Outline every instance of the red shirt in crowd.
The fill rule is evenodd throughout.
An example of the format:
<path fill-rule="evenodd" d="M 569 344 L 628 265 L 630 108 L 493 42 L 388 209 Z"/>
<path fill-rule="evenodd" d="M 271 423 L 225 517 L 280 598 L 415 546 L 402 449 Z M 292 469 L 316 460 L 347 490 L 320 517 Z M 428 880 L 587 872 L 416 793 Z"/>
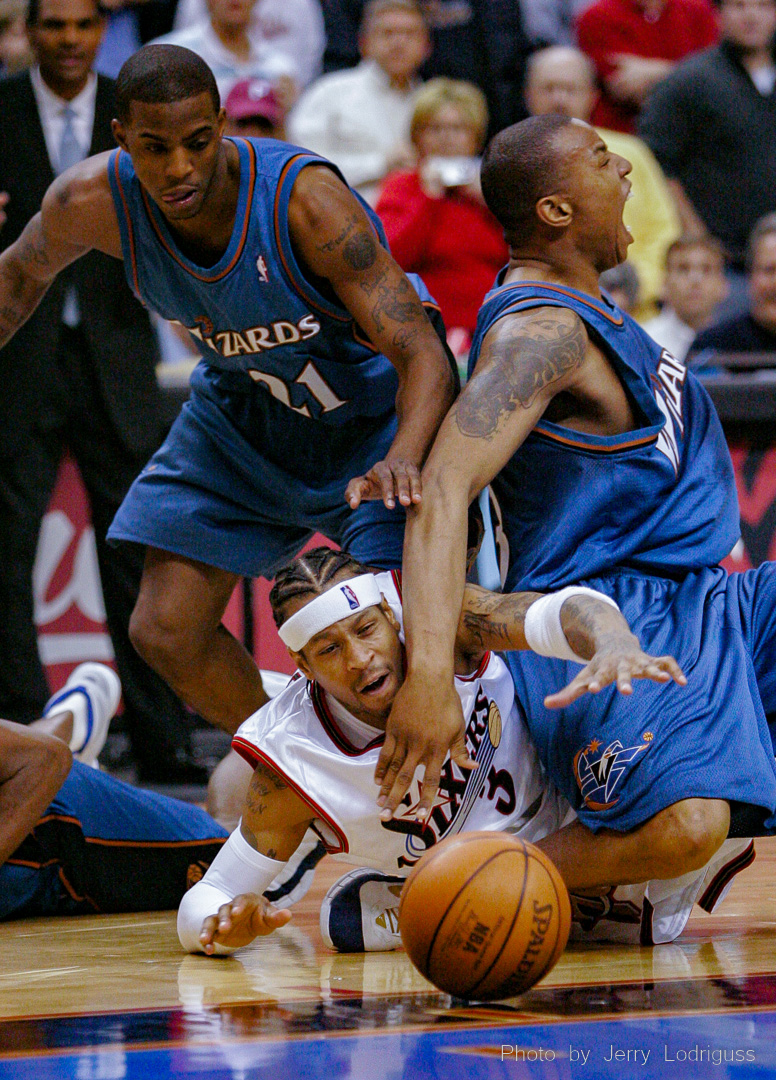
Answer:
<path fill-rule="evenodd" d="M 508 261 L 508 251 L 501 227 L 482 202 L 463 190 L 451 189 L 441 198 L 431 198 L 423 191 L 417 171 L 392 173 L 385 181 L 376 209 L 384 225 L 392 254 L 404 271 L 419 274 L 440 306 L 443 319 L 448 330 L 459 326 L 472 333 L 476 324 L 478 310 L 498 271 Z"/>
<path fill-rule="evenodd" d="M 614 71 L 613 56 L 619 53 L 677 62 L 690 54 L 715 44 L 718 38 L 718 29 L 715 14 L 707 0 L 668 0 L 659 16 L 650 21 L 637 0 L 598 0 L 579 15 L 577 21 L 578 46 L 593 60 L 602 84 Z M 615 101 L 604 90 L 590 120 L 594 126 L 633 133 L 637 106 Z"/>

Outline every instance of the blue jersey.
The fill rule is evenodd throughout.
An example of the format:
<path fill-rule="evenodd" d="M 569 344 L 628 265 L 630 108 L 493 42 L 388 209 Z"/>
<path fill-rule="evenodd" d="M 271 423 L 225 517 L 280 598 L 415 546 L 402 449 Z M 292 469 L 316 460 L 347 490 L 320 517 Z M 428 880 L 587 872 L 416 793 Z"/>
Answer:
<path fill-rule="evenodd" d="M 601 348 L 626 390 L 638 424 L 637 429 L 614 437 L 585 434 L 542 419 L 492 483 L 501 516 L 500 525 L 509 550 L 506 589 L 550 590 L 622 567 L 671 577 L 716 564 L 729 554 L 739 535 L 739 513 L 732 466 L 718 417 L 705 390 L 686 368 L 658 345 L 630 318 L 605 299 L 601 301 L 571 289 L 534 282 L 498 285 L 485 297 L 468 360 L 472 371 L 487 331 L 502 317 L 539 306 L 571 308 L 584 322 L 592 341 Z"/>
<path fill-rule="evenodd" d="M 335 166 L 303 149 L 270 139 L 234 139 L 240 162 L 238 206 L 231 241 L 220 260 L 208 268 L 196 265 L 179 250 L 160 210 L 138 182 L 129 154 L 117 149 L 109 161 L 109 176 L 120 227 L 123 255 L 129 284 L 141 301 L 165 318 L 182 323 L 198 341 L 206 365 L 198 374 L 217 381 L 222 372 L 245 373 L 296 413 L 338 426 L 357 417 L 378 417 L 393 411 L 398 384 L 396 371 L 390 361 L 370 345 L 348 311 L 332 297 L 323 295 L 305 276 L 293 253 L 286 213 L 293 185 L 303 167 L 319 164 Z M 385 244 L 384 233 L 376 215 L 363 204 L 381 243 Z M 434 304 L 419 279 L 413 280 L 423 301 Z"/>

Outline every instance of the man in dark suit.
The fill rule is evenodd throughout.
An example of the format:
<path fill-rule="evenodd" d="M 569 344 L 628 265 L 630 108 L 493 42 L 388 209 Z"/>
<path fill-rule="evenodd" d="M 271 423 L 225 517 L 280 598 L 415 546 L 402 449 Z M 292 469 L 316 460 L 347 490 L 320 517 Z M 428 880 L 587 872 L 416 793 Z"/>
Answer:
<path fill-rule="evenodd" d="M 120 261 L 92 252 L 61 274 L 27 323 L 0 355 L 0 716 L 25 723 L 40 715 L 50 691 L 38 656 L 33 614 L 32 571 L 40 526 L 53 490 L 64 447 L 74 455 L 89 495 L 108 625 L 123 685 L 128 728 L 141 779 L 203 778 L 192 765 L 189 723 L 177 698 L 138 656 L 129 642 L 127 629 L 142 570 L 142 550 L 129 545 L 109 549 L 105 542 L 106 531 L 130 484 L 162 439 L 160 398 L 154 371 L 159 352 L 148 316 L 127 287 Z M 53 177 L 85 156 L 114 147 L 110 123 L 115 114 L 113 81 L 95 75 L 91 67 L 105 27 L 97 0 L 31 0 L 27 28 L 37 62 L 31 71 L 0 82 L 0 189 L 7 197 L 0 208 L 0 251 L 15 241 L 36 212 Z"/>

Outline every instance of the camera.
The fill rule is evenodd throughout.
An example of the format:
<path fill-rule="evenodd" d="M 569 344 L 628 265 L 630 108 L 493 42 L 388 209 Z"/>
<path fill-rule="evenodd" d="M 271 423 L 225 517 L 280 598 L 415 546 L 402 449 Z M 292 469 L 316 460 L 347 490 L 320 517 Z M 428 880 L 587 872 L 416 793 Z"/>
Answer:
<path fill-rule="evenodd" d="M 477 182 L 479 178 L 480 158 L 459 156 L 457 157 L 432 157 L 426 161 L 424 171 L 428 178 L 437 180 L 445 188 L 463 187 Z"/>

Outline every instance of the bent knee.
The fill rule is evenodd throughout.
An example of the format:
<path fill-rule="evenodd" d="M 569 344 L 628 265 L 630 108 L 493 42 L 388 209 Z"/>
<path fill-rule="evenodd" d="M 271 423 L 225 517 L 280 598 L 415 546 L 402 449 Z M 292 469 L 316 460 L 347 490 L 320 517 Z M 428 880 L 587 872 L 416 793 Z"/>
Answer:
<path fill-rule="evenodd" d="M 675 877 L 702 868 L 713 856 L 727 837 L 730 823 L 729 804 L 723 800 L 692 798 L 674 804 L 658 815 L 662 841 L 660 845 L 659 856 L 664 865 L 660 877 Z"/>
<path fill-rule="evenodd" d="M 208 633 L 188 611 L 146 601 L 141 595 L 130 618 L 129 635 L 133 647 L 148 664 L 163 675 L 186 671 L 207 648 Z"/>

